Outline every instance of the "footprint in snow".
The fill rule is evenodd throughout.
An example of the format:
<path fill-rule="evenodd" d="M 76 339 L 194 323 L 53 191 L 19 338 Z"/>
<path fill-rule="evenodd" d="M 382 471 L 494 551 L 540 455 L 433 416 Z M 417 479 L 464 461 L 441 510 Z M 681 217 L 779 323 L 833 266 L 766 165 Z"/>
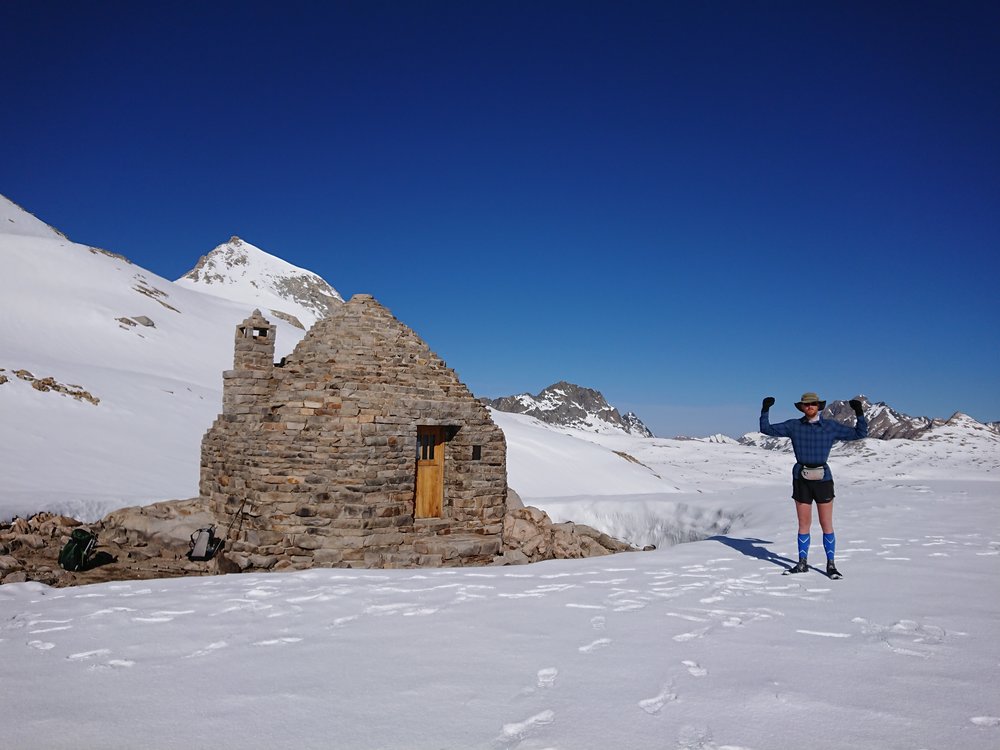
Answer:
<path fill-rule="evenodd" d="M 126 592 L 119 593 L 118 596 L 123 597 L 131 597 L 136 596 L 147 595 L 152 593 L 152 589 L 148 588 L 145 588 L 134 591 Z M 102 595 L 96 595 L 99 596 L 104 596 Z"/>
<path fill-rule="evenodd" d="M 521 737 L 530 731 L 538 727 L 551 724 L 555 717 L 555 713 L 551 710 L 545 710 L 526 719 L 524 721 L 507 723 L 502 726 L 502 735 L 499 739 L 502 741 Z"/>
<path fill-rule="evenodd" d="M 578 650 L 582 653 L 590 653 L 597 649 L 610 645 L 613 641 L 608 638 L 600 638 L 589 644 L 579 647 Z"/>
<path fill-rule="evenodd" d="M 540 688 L 551 688 L 555 683 L 556 678 L 558 674 L 558 669 L 553 667 L 540 669 L 537 674 L 537 686 Z"/>
<path fill-rule="evenodd" d="M 796 633 L 821 637 L 842 638 L 848 638 L 852 636 L 848 633 L 817 631 L 798 629 Z"/>
<path fill-rule="evenodd" d="M 929 658 L 939 644 L 945 640 L 947 633 L 944 629 L 934 625 L 922 624 L 912 620 L 900 620 L 889 626 L 883 626 L 860 617 L 856 617 L 851 621 L 861 626 L 862 633 L 885 645 L 892 652 L 902 655 Z"/>
<path fill-rule="evenodd" d="M 700 666 L 696 661 L 686 660 L 681 662 L 687 669 L 690 675 L 697 677 L 704 677 L 708 675 L 708 670 Z"/>
<path fill-rule="evenodd" d="M 653 715 L 657 714 L 669 703 L 676 701 L 678 697 L 672 690 L 671 685 L 665 685 L 658 695 L 638 701 L 639 707 L 648 714 Z"/>
<path fill-rule="evenodd" d="M 364 613 L 368 615 L 382 616 L 383 615 L 392 615 L 402 610 L 410 609 L 415 606 L 413 603 L 393 603 L 395 604 L 375 605 L 370 605 L 364 609 Z"/>
<path fill-rule="evenodd" d="M 606 626 L 606 617 L 599 615 L 591 618 L 590 623 L 594 630 L 604 630 Z"/>
<path fill-rule="evenodd" d="M 227 641 L 217 641 L 219 642 L 214 642 L 208 645 L 204 648 L 190 654 L 186 658 L 191 658 L 205 656 L 228 646 Z"/>
<path fill-rule="evenodd" d="M 665 616 L 674 617 L 693 622 L 709 622 L 708 618 L 698 616 L 694 615 L 675 612 L 667 612 Z"/>
<path fill-rule="evenodd" d="M 705 628 L 676 635 L 672 639 L 677 642 L 684 642 L 702 637 L 711 629 L 707 627 Z"/>
<path fill-rule="evenodd" d="M 88 660 L 93 658 L 107 655 L 111 653 L 109 649 L 98 649 L 96 650 L 76 653 L 65 657 L 69 660 Z"/>
<path fill-rule="evenodd" d="M 34 640 L 27 643 L 28 646 L 39 650 L 47 650 L 51 649 L 55 647 L 54 643 L 37 640 Z"/>
<path fill-rule="evenodd" d="M 717 750 L 716 746 L 712 740 L 712 735 L 707 727 L 702 726 L 684 725 L 678 733 L 677 742 L 677 746 L 678 750 Z"/>
<path fill-rule="evenodd" d="M 996 727 L 1000 726 L 1000 717 L 990 716 L 977 716 L 969 718 L 974 725 L 985 727 Z"/>
<path fill-rule="evenodd" d="M 334 619 L 329 627 L 340 627 L 346 624 L 359 618 L 359 615 L 349 615 Z"/>
<path fill-rule="evenodd" d="M 285 645 L 302 641 L 304 639 L 297 637 L 280 637 L 282 638 L 271 639 L 255 642 L 251 645 L 258 646 Z"/>
<path fill-rule="evenodd" d="M 137 611 L 136 609 L 127 607 L 113 607 L 109 608 L 101 609 L 87 615 L 87 617 L 93 617 L 122 612 L 133 612 Z"/>

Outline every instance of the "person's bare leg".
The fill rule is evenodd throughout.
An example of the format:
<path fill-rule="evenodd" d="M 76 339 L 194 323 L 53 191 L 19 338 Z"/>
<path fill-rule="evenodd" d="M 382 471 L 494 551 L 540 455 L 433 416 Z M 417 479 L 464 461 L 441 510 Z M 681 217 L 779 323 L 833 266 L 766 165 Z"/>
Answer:
<path fill-rule="evenodd" d="M 822 530 L 824 534 L 830 534 L 834 533 L 833 518 L 833 501 L 827 503 L 817 504 L 817 513 Z M 801 519 L 800 515 L 800 534 L 801 532 Z"/>
<path fill-rule="evenodd" d="M 796 501 L 795 503 L 798 522 L 798 532 L 800 535 L 809 534 L 810 532 L 812 516 L 812 503 L 804 503 Z"/>

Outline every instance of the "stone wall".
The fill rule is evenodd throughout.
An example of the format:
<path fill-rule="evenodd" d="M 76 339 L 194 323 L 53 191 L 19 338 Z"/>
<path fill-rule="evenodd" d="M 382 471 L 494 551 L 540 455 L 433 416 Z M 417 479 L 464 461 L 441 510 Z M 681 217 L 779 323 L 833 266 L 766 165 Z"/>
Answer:
<path fill-rule="evenodd" d="M 243 569 L 298 568 L 317 566 L 384 567 L 487 564 L 499 553 L 506 505 L 506 448 L 503 435 L 481 404 L 424 342 L 369 295 L 358 295 L 315 324 L 282 366 L 273 366 L 274 329 L 257 311 L 236 330 L 234 369 L 224 373 L 224 409 L 203 440 L 200 492 L 220 519 L 232 519 L 242 505 L 226 554 Z M 417 442 L 417 426 L 446 426 L 444 498 L 441 518 L 414 519 Z"/>

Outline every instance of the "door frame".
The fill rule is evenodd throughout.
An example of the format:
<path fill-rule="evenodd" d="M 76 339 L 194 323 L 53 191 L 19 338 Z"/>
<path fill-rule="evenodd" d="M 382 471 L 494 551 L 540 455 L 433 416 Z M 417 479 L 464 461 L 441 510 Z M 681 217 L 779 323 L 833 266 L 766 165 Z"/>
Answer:
<path fill-rule="evenodd" d="M 439 518 L 443 515 L 445 459 L 448 430 L 444 425 L 417 425 L 416 466 L 414 518 Z"/>

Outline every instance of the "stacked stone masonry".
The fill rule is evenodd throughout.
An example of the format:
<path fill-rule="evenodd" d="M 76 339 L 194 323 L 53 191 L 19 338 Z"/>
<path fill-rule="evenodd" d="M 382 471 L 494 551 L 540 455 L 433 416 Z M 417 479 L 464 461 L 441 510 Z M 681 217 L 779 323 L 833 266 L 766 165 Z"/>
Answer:
<path fill-rule="evenodd" d="M 426 344 L 372 297 L 359 294 L 314 325 L 291 354 L 280 363 L 274 364 L 275 328 L 257 310 L 236 329 L 234 369 L 224 373 L 223 411 L 203 438 L 200 492 L 216 515 L 234 526 L 226 545 L 227 555 L 242 569 L 303 568 L 318 566 L 371 567 L 447 566 L 489 564 L 501 550 L 506 501 L 506 448 L 503 434 L 480 403 Z M 444 437 L 443 496 L 436 517 L 415 518 L 418 428 L 440 428 Z"/>

